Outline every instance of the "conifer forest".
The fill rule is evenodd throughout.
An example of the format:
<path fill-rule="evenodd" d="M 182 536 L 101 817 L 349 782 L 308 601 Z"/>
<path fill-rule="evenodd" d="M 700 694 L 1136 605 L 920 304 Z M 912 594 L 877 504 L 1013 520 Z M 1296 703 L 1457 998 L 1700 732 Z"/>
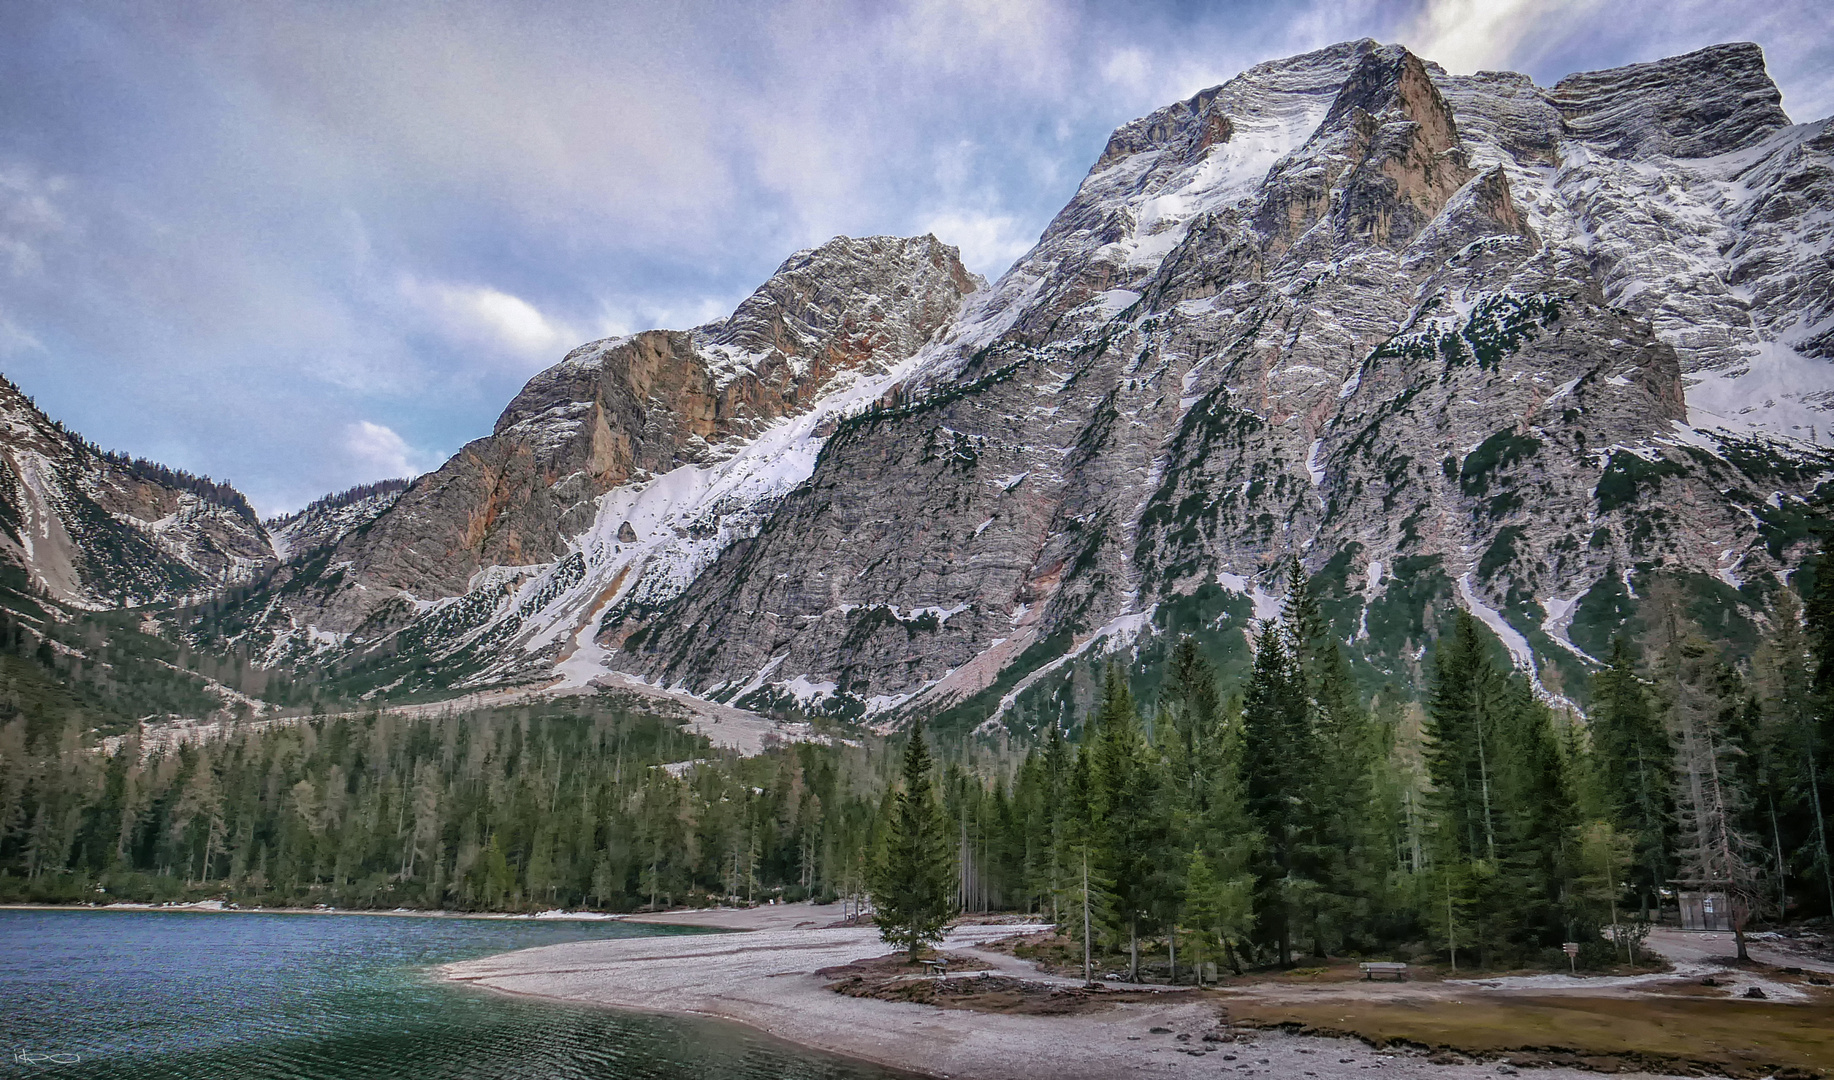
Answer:
<path fill-rule="evenodd" d="M 639 909 L 799 898 L 929 910 L 1045 913 L 1111 970 L 1292 965 L 1309 956 L 1404 955 L 1475 968 L 1564 964 L 1561 943 L 1579 942 L 1581 966 L 1630 959 L 1648 924 L 1690 888 L 1728 896 L 1737 928 L 1830 912 L 1834 896 L 1826 833 L 1834 755 L 1834 573 L 1804 603 L 1778 589 L 1765 639 L 1742 659 L 1705 637 L 1658 578 L 1645 597 L 1642 633 L 1618 638 L 1592 680 L 1584 712 L 1538 691 L 1479 620 L 1457 611 L 1423 660 L 1421 685 L 1361 690 L 1305 579 L 1294 570 L 1281 616 L 1258 624 L 1246 677 L 1225 682 L 1197 638 L 1182 638 L 1147 682 L 1113 661 L 1084 714 L 1036 732 L 1030 742 L 929 736 L 937 761 L 905 732 L 852 731 L 740 758 L 669 720 L 591 697 L 415 718 L 372 708 L 245 726 L 230 738 L 150 752 L 130 734 L 105 753 L 83 731 L 83 708 L 19 698 L 19 657 L 8 656 L 9 715 L 0 728 L 0 900 L 55 902 L 222 900 L 239 904 L 506 911 Z M 935 919 L 905 944 L 935 936 Z"/>

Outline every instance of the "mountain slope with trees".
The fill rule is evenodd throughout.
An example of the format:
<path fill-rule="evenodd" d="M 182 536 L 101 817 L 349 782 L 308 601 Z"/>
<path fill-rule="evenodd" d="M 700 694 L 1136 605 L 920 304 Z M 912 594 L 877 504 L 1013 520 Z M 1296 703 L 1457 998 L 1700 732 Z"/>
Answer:
<path fill-rule="evenodd" d="M 1255 662 L 1244 678 L 1220 678 L 1193 637 L 1183 638 L 1144 709 L 1118 666 L 1109 666 L 1097 704 L 1029 749 L 968 741 L 949 748 L 938 773 L 922 737 L 782 746 L 750 759 L 715 752 L 672 722 L 592 701 L 409 719 L 381 711 L 300 720 L 148 755 L 132 735 L 114 755 L 96 754 L 73 723 L 0 722 L 0 897 L 52 900 L 226 898 L 241 902 L 505 910 L 653 908 L 675 904 L 873 895 L 885 932 L 903 948 L 921 947 L 957 910 L 1046 912 L 1078 951 L 1137 976 L 1196 978 L 1200 964 L 1288 966 L 1307 956 L 1389 955 L 1485 968 L 1561 963 L 1560 943 L 1576 940 L 1589 967 L 1627 961 L 1669 888 L 1717 893 L 1731 901 L 1734 927 L 1834 911 L 1826 828 L 1834 712 L 1834 586 L 1815 592 L 1806 626 L 1766 638 L 1755 661 L 1738 661 L 1688 618 L 1678 589 L 1647 598 L 1665 617 L 1635 642 L 1620 638 L 1597 680 L 1594 717 L 1549 706 L 1482 623 L 1465 614 L 1431 652 L 1424 701 L 1396 691 L 1365 698 L 1348 677 L 1342 643 L 1323 631 L 1313 582 L 1296 576 L 1282 613 L 1259 626 Z"/>

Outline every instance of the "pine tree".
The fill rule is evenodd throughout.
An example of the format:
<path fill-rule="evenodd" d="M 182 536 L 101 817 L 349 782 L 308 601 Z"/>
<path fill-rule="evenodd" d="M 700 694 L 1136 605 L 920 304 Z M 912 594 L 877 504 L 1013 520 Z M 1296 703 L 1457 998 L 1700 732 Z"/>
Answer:
<path fill-rule="evenodd" d="M 1427 769 L 1434 786 L 1433 800 L 1441 820 L 1441 836 L 1448 855 L 1455 860 L 1497 859 L 1497 763 L 1494 759 L 1496 738 L 1488 706 L 1495 691 L 1495 675 L 1475 618 L 1461 610 L 1457 615 L 1451 641 L 1442 640 L 1434 657 L 1434 675 L 1425 728 Z"/>
<path fill-rule="evenodd" d="M 1633 848 L 1632 884 L 1641 898 L 1645 916 L 1671 878 L 1669 839 L 1672 818 L 1671 753 L 1666 732 L 1635 669 L 1630 649 L 1621 637 L 1614 637 L 1607 665 L 1593 677 L 1593 706 L 1590 718 L 1592 758 L 1600 799 L 1608 819 L 1617 831 L 1630 838 Z"/>
<path fill-rule="evenodd" d="M 1096 935 L 1102 926 L 1111 925 L 1115 904 L 1112 879 L 1104 871 L 1099 848 L 1104 840 L 1096 816 L 1092 749 L 1085 744 L 1068 766 L 1062 801 L 1059 859 L 1064 868 L 1061 889 L 1056 902 L 1061 915 L 1059 923 L 1080 946 L 1084 957 L 1085 980 L 1091 978 Z"/>
<path fill-rule="evenodd" d="M 1475 618 L 1461 609 L 1456 616 L 1453 634 L 1439 642 L 1434 659 L 1434 674 L 1424 731 L 1426 767 L 1433 787 L 1429 800 L 1434 819 L 1435 900 L 1427 908 L 1452 948 L 1476 946 L 1481 968 L 1506 941 L 1503 861 L 1510 852 L 1499 716 L 1502 681 L 1489 659 L 1486 642 Z"/>
<path fill-rule="evenodd" d="M 957 914 L 956 887 L 950 830 L 936 799 L 931 775 L 932 763 L 919 725 L 914 725 L 905 750 L 901 773 L 902 787 L 896 797 L 894 814 L 888 828 L 882 857 L 873 874 L 872 891 L 874 918 L 883 939 L 916 958 L 926 946 L 940 940 L 949 921 Z"/>
<path fill-rule="evenodd" d="M 1219 877 L 1201 848 L 1193 848 L 1186 867 L 1182 905 L 1182 928 L 1186 951 L 1201 984 L 1204 965 L 1224 958 L 1239 975 L 1241 970 L 1234 945 L 1253 928 L 1253 879 L 1245 875 L 1224 879 Z"/>
<path fill-rule="evenodd" d="M 1241 765 L 1245 811 L 1262 841 L 1252 869 L 1255 880 L 1255 906 L 1261 939 L 1273 945 L 1283 967 L 1292 963 L 1293 905 L 1304 899 L 1308 885 L 1303 863 L 1307 841 L 1309 774 L 1316 760 L 1309 704 L 1303 680 L 1280 626 L 1265 622 L 1257 639 L 1255 663 L 1243 705 Z"/>
<path fill-rule="evenodd" d="M 1310 808 L 1308 863 L 1310 874 L 1319 883 L 1311 916 L 1314 953 L 1323 957 L 1329 939 L 1341 941 L 1365 922 L 1376 872 L 1371 858 L 1373 836 L 1380 823 L 1373 811 L 1376 740 L 1369 715 L 1361 704 L 1339 642 L 1331 634 L 1312 585 L 1294 559 L 1283 617 L 1294 643 L 1297 663 L 1312 710 L 1313 743 L 1318 753 L 1306 796 Z"/>
<path fill-rule="evenodd" d="M 1566 939 L 1564 911 L 1574 870 L 1573 831 L 1579 824 L 1576 799 L 1550 708 L 1536 696 L 1525 678 L 1518 674 L 1509 677 L 1506 690 L 1496 699 L 1501 812 L 1505 823 L 1503 861 L 1497 868 L 1504 887 L 1498 905 L 1509 925 L 1500 929 L 1499 937 L 1512 943 L 1519 956 Z"/>
<path fill-rule="evenodd" d="M 1581 906 L 1580 920 L 1583 927 L 1601 926 L 1608 927 L 1614 947 L 1626 949 L 1625 959 L 1634 963 L 1635 955 L 1631 946 L 1634 936 L 1621 924 L 1618 905 L 1626 884 L 1626 874 L 1634 863 L 1635 838 L 1619 832 L 1607 821 L 1595 821 L 1575 829 L 1576 858 L 1579 873 L 1575 876 L 1573 895 Z M 1579 938 L 1583 946 L 1588 939 L 1582 934 Z"/>
<path fill-rule="evenodd" d="M 1092 809 L 1097 838 L 1094 849 L 1100 876 L 1113 883 L 1109 930 L 1113 940 L 1124 938 L 1128 943 L 1130 982 L 1138 979 L 1140 934 L 1151 929 L 1157 909 L 1161 909 L 1168 876 L 1159 855 L 1166 824 L 1155 811 L 1157 770 L 1152 767 L 1140 730 L 1137 709 L 1118 664 L 1108 666 L 1094 737 Z"/>
<path fill-rule="evenodd" d="M 1678 633 L 1671 613 L 1664 674 L 1675 759 L 1679 870 L 1677 879 L 1683 886 L 1727 897 L 1740 960 L 1747 959 L 1744 927 L 1762 898 L 1759 870 L 1751 856 L 1756 845 L 1738 825 L 1744 802 L 1736 762 L 1743 752 L 1728 738 L 1724 728 L 1727 704 L 1718 693 L 1722 678 L 1717 657 L 1709 645 L 1696 635 Z"/>
<path fill-rule="evenodd" d="M 1186 942 L 1185 952 L 1199 985 L 1203 984 L 1205 966 L 1218 960 L 1222 952 L 1221 905 L 1218 882 L 1200 848 L 1192 850 L 1186 869 L 1181 928 Z"/>
<path fill-rule="evenodd" d="M 1216 683 L 1215 671 L 1190 635 L 1181 638 L 1171 657 L 1162 705 L 1173 731 L 1176 753 L 1169 756 L 1176 765 L 1174 785 L 1184 812 L 1201 819 L 1215 793 L 1216 775 L 1221 766 L 1222 706 Z"/>
<path fill-rule="evenodd" d="M 1810 828 L 1808 849 L 1811 861 L 1805 870 L 1808 875 L 1820 877 L 1828 904 L 1828 915 L 1834 916 L 1834 838 L 1829 832 L 1830 811 L 1834 811 L 1834 553 L 1825 549 L 1812 565 L 1813 590 L 1804 611 L 1809 693 L 1795 698 L 1788 733 L 1794 777 L 1792 792 Z M 1786 647 L 1792 666 L 1800 646 L 1790 639 Z M 1791 685 L 1800 681 L 1792 676 Z"/>

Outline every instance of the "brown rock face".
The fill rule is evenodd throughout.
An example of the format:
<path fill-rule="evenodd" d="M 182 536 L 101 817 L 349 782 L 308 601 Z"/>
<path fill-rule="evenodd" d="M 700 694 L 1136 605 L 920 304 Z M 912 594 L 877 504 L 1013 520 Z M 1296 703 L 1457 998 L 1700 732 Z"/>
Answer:
<path fill-rule="evenodd" d="M 362 622 L 380 599 L 400 591 L 425 599 L 462 594 L 480 568 L 551 562 L 593 521 L 598 495 L 682 466 L 716 461 L 775 420 L 801 412 L 839 376 L 879 372 L 911 355 L 953 316 L 962 298 L 981 283 L 961 265 L 957 250 L 928 237 L 839 239 L 794 256 L 728 318 L 690 331 L 659 330 L 585 344 L 530 381 L 503 412 L 491 435 L 469 444 L 438 470 L 421 478 L 374 524 L 342 541 L 334 561 L 350 563 L 349 585 L 325 597 L 311 615 L 316 625 L 348 629 Z"/>
<path fill-rule="evenodd" d="M 1466 162 L 1453 114 L 1419 58 L 1400 48 L 1365 49 L 1309 144 L 1278 167 L 1258 221 L 1273 255 L 1286 251 L 1327 215 L 1339 242 L 1356 241 L 1384 246 L 1405 245 L 1474 174 Z"/>

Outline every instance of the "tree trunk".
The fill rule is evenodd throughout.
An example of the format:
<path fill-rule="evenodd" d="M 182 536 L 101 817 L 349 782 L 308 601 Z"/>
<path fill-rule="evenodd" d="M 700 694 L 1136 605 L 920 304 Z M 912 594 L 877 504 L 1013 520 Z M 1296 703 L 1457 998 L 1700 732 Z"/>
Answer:
<path fill-rule="evenodd" d="M 1138 946 L 1137 919 L 1130 916 L 1129 930 L 1130 934 L 1130 960 L 1129 981 L 1138 983 Z"/>
<path fill-rule="evenodd" d="M 1082 892 L 1084 952 L 1084 967 L 1085 983 L 1092 983 L 1091 908 L 1090 902 L 1087 851 L 1083 852 L 1083 888 Z"/>

